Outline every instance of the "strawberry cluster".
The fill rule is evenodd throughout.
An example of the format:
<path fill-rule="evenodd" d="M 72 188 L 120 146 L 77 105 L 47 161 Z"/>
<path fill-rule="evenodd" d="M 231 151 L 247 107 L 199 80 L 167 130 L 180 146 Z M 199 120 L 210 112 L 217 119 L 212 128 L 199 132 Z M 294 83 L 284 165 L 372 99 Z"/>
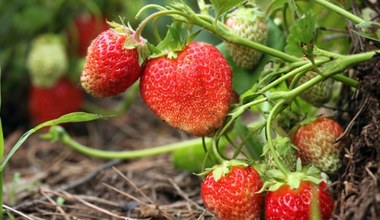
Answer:
<path fill-rule="evenodd" d="M 229 63 L 224 56 L 214 45 L 204 42 L 196 42 L 190 37 L 184 42 L 177 43 L 176 34 L 170 33 L 156 48 L 141 37 L 141 29 L 134 30 L 125 24 L 110 23 L 110 28 L 101 32 L 89 45 L 83 70 L 80 77 L 80 82 L 83 89 L 94 97 L 105 98 L 122 94 L 134 83 L 139 83 L 140 94 L 147 107 L 159 118 L 171 126 L 192 135 L 205 137 L 215 135 L 219 138 L 224 134 L 218 133 L 223 126 L 236 96 L 232 88 L 232 70 Z M 322 173 L 334 174 L 339 167 L 340 162 L 339 158 L 343 143 L 335 141 L 343 134 L 343 130 L 333 119 L 321 118 L 309 123 L 302 124 L 290 135 L 273 140 L 262 147 L 265 166 L 261 167 L 235 159 L 227 160 L 221 157 L 217 158 L 218 164 L 202 173 L 204 180 L 201 186 L 201 196 L 207 209 L 221 220 L 259 219 L 263 216 L 267 219 L 312 219 L 316 218 L 327 219 L 331 217 L 334 205 L 334 200 L 327 181 Z M 223 27 L 236 36 L 264 45 L 268 39 L 268 30 L 264 16 L 251 8 L 239 7 L 228 15 Z M 234 63 L 246 69 L 253 69 L 262 57 L 262 52 L 226 41 L 226 43 Z M 331 87 L 330 81 L 326 80 L 302 94 L 302 98 L 318 108 L 330 100 L 331 92 L 322 93 L 319 89 L 324 86 Z M 318 74 L 311 71 L 305 74 L 298 83 L 308 82 Z M 317 98 L 309 96 L 317 94 Z M 295 88 L 301 84 L 294 84 Z M 267 137 L 271 136 L 269 131 Z M 214 149 L 214 153 L 219 151 Z"/>
<path fill-rule="evenodd" d="M 96 36 L 109 28 L 105 18 L 88 13 L 84 13 L 75 17 L 71 25 L 65 30 L 66 34 L 56 33 L 44 33 L 39 35 L 31 42 L 31 46 L 27 56 L 27 60 L 26 65 L 31 81 L 28 103 L 28 107 L 31 120 L 33 124 L 37 124 L 60 117 L 65 114 L 81 110 L 84 98 L 82 89 L 77 85 L 78 81 L 77 70 L 83 68 L 81 61 L 86 54 L 87 48 Z"/>
<path fill-rule="evenodd" d="M 219 219 L 260 219 L 262 215 L 267 219 L 330 219 L 333 211 L 335 202 L 326 177 L 321 171 L 328 174 L 336 173 L 340 165 L 340 153 L 345 141 L 339 140 L 344 132 L 341 126 L 330 118 L 322 117 L 304 123 L 297 127 L 291 137 L 281 137 L 272 141 L 274 151 L 269 150 L 267 145 L 264 146 L 265 162 L 251 165 L 241 161 L 231 160 L 224 161 L 220 164 L 208 169 L 200 175 L 205 176 L 201 186 L 201 195 L 206 208 Z M 286 169 L 277 169 L 279 161 L 274 161 L 275 156 Z"/>

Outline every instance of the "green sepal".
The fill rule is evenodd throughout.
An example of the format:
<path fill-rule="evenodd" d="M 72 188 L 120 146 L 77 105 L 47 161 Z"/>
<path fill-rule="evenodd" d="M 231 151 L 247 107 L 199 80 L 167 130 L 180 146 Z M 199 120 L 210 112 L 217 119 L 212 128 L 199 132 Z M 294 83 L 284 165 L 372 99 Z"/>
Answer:
<path fill-rule="evenodd" d="M 138 36 L 129 23 L 126 26 L 122 21 L 122 24 L 112 21 L 107 21 L 107 22 L 112 29 L 114 31 L 118 34 L 123 35 L 121 36 L 126 36 L 126 39 L 124 43 L 123 48 L 129 50 L 133 49 L 137 49 L 139 57 L 139 65 L 141 66 L 149 56 L 150 54 L 150 48 L 146 40 L 140 36 Z"/>
<path fill-rule="evenodd" d="M 203 172 L 199 174 L 196 175 L 201 176 L 205 176 L 209 174 L 210 173 L 212 173 L 213 177 L 216 182 L 230 173 L 233 167 L 247 167 L 250 165 L 249 164 L 243 161 L 239 160 L 226 160 L 219 164 L 215 165 L 211 168 L 208 168 Z"/>
<path fill-rule="evenodd" d="M 165 37 L 157 46 L 149 45 L 149 47 L 152 52 L 152 53 L 149 58 L 153 58 L 165 56 L 171 59 L 175 59 L 177 57 L 177 53 L 183 50 L 187 45 L 189 43 L 196 37 L 199 32 L 200 31 L 190 34 L 188 33 L 188 29 L 186 25 L 181 22 L 177 21 L 174 21 L 169 27 L 168 25 L 168 30 Z"/>

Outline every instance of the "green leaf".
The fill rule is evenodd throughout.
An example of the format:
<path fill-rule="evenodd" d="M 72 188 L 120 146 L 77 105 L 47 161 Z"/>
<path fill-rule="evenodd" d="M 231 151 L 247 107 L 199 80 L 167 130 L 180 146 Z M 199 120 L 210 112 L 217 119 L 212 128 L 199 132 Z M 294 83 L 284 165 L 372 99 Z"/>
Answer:
<path fill-rule="evenodd" d="M 291 26 L 289 35 L 287 39 L 287 46 L 285 47 L 285 51 L 290 54 L 300 57 L 306 54 L 308 58 L 311 58 L 315 41 L 317 22 L 316 17 L 309 11 L 305 14 Z"/>
<path fill-rule="evenodd" d="M 248 127 L 243 123 L 241 118 L 239 117 L 235 122 L 234 131 L 240 138 L 243 142 L 244 140 L 244 145 L 248 152 L 250 157 L 255 160 L 257 160 L 261 159 L 261 157 L 263 149 L 263 143 L 261 142 L 259 137 L 261 132 L 264 127 L 264 122 L 260 122 L 260 121 L 249 127 Z"/>
<path fill-rule="evenodd" d="M 45 127 L 47 127 L 60 124 L 72 122 L 82 122 L 96 120 L 98 119 L 109 118 L 104 116 L 96 114 L 92 114 L 83 112 L 73 112 L 75 113 L 70 113 L 62 116 L 56 119 L 51 120 L 38 125 L 25 133 L 24 133 L 12 148 L 4 160 L 1 162 L 0 171 L 3 171 L 5 167 L 10 159 L 14 154 L 21 146 L 27 139 L 29 137 L 37 131 Z"/>
<path fill-rule="evenodd" d="M 247 0 L 211 0 L 211 2 L 216 12 L 217 17 L 218 17 L 223 14 L 227 12 L 232 9 L 232 8 L 237 6 L 241 4 Z"/>

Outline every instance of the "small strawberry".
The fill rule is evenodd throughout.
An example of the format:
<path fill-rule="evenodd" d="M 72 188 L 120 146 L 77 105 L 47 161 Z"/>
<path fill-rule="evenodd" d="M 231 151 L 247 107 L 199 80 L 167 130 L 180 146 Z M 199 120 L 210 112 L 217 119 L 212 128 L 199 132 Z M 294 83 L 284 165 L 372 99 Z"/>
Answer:
<path fill-rule="evenodd" d="M 314 216 L 318 216 L 324 220 L 330 219 L 331 217 L 334 205 L 334 200 L 330 191 L 325 182 L 321 182 L 318 184 L 308 181 L 301 181 L 297 188 L 291 188 L 289 184 L 284 184 L 274 191 L 267 192 L 265 199 L 265 220 L 279 220 L 283 219 L 290 220 L 304 220 L 315 219 Z"/>
<path fill-rule="evenodd" d="M 114 28 L 103 32 L 94 39 L 89 47 L 83 71 L 81 77 L 81 82 L 82 86 L 87 92 L 95 97 L 102 98 L 118 95 L 123 92 L 137 80 L 141 73 L 139 51 L 140 48 L 144 48 L 146 42 L 142 38 L 136 39 L 135 32 L 130 28 L 125 26 L 114 24 Z"/>
<path fill-rule="evenodd" d="M 68 42 L 69 42 L 70 51 L 74 52 L 75 55 L 82 57 L 86 56 L 87 50 L 92 40 L 102 32 L 108 30 L 109 26 L 106 21 L 106 18 L 102 16 L 96 16 L 92 14 L 88 13 L 84 13 L 74 18 L 74 22 L 73 23 L 68 30 L 67 33 Z"/>
<path fill-rule="evenodd" d="M 321 82 L 320 82 L 304 92 L 300 94 L 300 97 L 309 103 L 316 107 L 320 107 L 329 102 L 332 96 L 332 95 L 334 80 L 330 78 L 329 78 Z M 318 73 L 313 71 L 308 71 L 298 80 L 297 85 L 301 85 L 318 75 Z"/>
<path fill-rule="evenodd" d="M 212 45 L 201 42 L 192 42 L 184 47 L 178 54 L 176 58 L 171 59 L 164 56 L 159 57 L 148 60 L 140 80 L 140 91 L 145 104 L 160 118 L 172 126 L 194 135 L 199 136 L 205 136 L 211 134 L 218 128 L 222 126 L 224 119 L 228 113 L 232 97 L 232 72 L 229 64 L 217 48 Z"/>
<path fill-rule="evenodd" d="M 31 76 L 31 80 L 34 86 L 41 87 L 51 87 L 64 75 L 67 70 L 68 66 L 68 59 L 63 42 L 62 41 L 61 36 L 54 34 L 43 34 L 34 39 L 32 43 L 31 48 L 27 56 L 27 61 L 26 66 Z"/>
<path fill-rule="evenodd" d="M 208 173 L 205 180 L 201 183 L 201 196 L 206 208 L 214 214 L 221 220 L 243 220 L 260 219 L 262 204 L 262 193 L 257 192 L 262 188 L 263 183 L 259 174 L 253 167 L 238 161 L 226 161 L 220 165 L 214 166 L 211 172 Z"/>
<path fill-rule="evenodd" d="M 28 105 L 29 110 L 31 118 L 34 124 L 38 124 L 49 120 L 57 118 L 63 115 L 68 113 L 77 111 L 81 109 L 82 104 L 83 100 L 83 96 L 82 92 L 80 88 L 74 85 L 68 80 L 62 77 L 53 87 L 48 88 L 32 86 L 30 90 Z"/>
<path fill-rule="evenodd" d="M 297 147 L 298 151 L 297 156 L 299 156 L 304 164 L 312 164 L 323 171 L 327 173 L 334 173 L 340 166 L 340 153 L 343 147 L 343 141 L 335 142 L 337 138 L 341 136 L 344 132 L 343 128 L 339 124 L 333 120 L 325 117 L 323 117 L 315 120 L 298 128 L 298 129 L 293 136 L 292 139 L 293 144 Z"/>
<path fill-rule="evenodd" d="M 296 148 L 291 144 L 291 140 L 287 137 L 279 137 L 274 140 L 273 141 L 273 145 L 276 153 L 279 158 L 290 171 L 294 171 L 296 170 L 296 166 L 297 158 L 295 154 Z M 273 169 L 277 168 L 272 153 L 269 153 L 270 149 L 268 144 L 269 143 L 265 144 L 263 150 L 265 157 L 265 163 L 268 167 L 269 169 Z"/>
<path fill-rule="evenodd" d="M 234 33 L 242 37 L 255 42 L 262 44 L 267 44 L 268 36 L 268 30 L 265 19 L 260 11 L 256 8 L 251 8 L 239 7 L 234 11 L 227 15 L 227 20 L 226 18 L 225 25 Z M 235 63 L 239 66 L 249 69 L 253 68 L 257 64 L 261 58 L 262 52 L 248 47 L 232 43 L 227 42 L 227 46 L 230 54 Z"/>

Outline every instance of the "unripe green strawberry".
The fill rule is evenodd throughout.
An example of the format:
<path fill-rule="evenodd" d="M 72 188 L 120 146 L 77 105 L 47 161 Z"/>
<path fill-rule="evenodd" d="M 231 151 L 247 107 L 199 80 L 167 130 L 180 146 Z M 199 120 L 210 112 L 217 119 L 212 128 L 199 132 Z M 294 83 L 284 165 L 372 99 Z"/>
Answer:
<path fill-rule="evenodd" d="M 206 136 L 212 134 L 217 129 L 222 126 L 230 107 L 232 96 L 232 71 L 227 61 L 215 46 L 202 42 L 192 42 L 184 47 L 178 54 L 176 58 L 171 59 L 164 56 L 158 57 L 148 60 L 142 74 L 140 82 L 140 91 L 145 104 L 160 118 L 172 126 L 193 135 L 200 136 Z"/>
<path fill-rule="evenodd" d="M 309 89 L 300 94 L 300 97 L 309 103 L 316 107 L 320 107 L 329 102 L 332 96 L 332 95 L 334 80 L 330 78 L 327 79 L 315 85 Z M 308 71 L 301 77 L 297 83 L 297 85 L 301 85 L 318 75 L 318 73 L 313 71 Z"/>
<path fill-rule="evenodd" d="M 34 39 L 32 43 L 30 51 L 27 57 L 27 69 L 31 75 L 32 85 L 40 87 L 52 87 L 61 77 L 67 71 L 68 65 L 68 59 L 63 42 L 62 41 L 61 36 L 54 34 L 43 34 Z"/>
<path fill-rule="evenodd" d="M 222 164 L 214 166 L 211 171 L 206 177 L 201 186 L 201 197 L 207 209 L 216 215 L 217 218 L 221 220 L 251 220 L 260 219 L 263 200 L 262 202 L 263 193 L 258 191 L 262 188 L 263 183 L 259 174 L 254 167 L 243 164 L 237 164 L 233 161 L 227 161 Z"/>
<path fill-rule="evenodd" d="M 273 146 L 277 155 L 279 158 L 286 166 L 290 171 L 295 171 L 296 169 L 297 158 L 295 154 L 295 148 L 292 144 L 290 139 L 287 137 L 280 137 L 273 140 Z M 265 144 L 263 149 L 265 157 L 265 163 L 268 167 L 270 169 L 278 169 L 274 160 L 274 158 L 272 152 L 270 151 L 268 143 L 266 144 Z"/>
<path fill-rule="evenodd" d="M 335 143 L 336 139 L 341 136 L 344 132 L 343 128 L 339 124 L 333 120 L 325 117 L 322 117 L 301 126 L 295 133 L 292 138 L 292 142 L 298 148 L 297 154 L 300 158 L 304 164 L 312 164 L 324 172 L 329 173 L 333 173 L 337 171 L 341 164 L 340 161 L 340 154 L 343 147 L 344 141 L 340 140 L 339 142 Z"/>
<path fill-rule="evenodd" d="M 257 8 L 248 8 L 240 7 L 228 15 L 225 24 L 228 27 L 236 34 L 242 37 L 255 42 L 262 44 L 267 44 L 268 36 L 268 30 L 265 18 L 263 17 L 261 12 L 259 12 Z M 248 47 L 232 43 L 226 43 L 229 50 L 230 55 L 236 64 L 244 68 L 250 69 L 254 67 L 258 62 L 262 56 L 262 52 Z"/>
<path fill-rule="evenodd" d="M 109 29 L 101 33 L 93 40 L 88 49 L 83 71 L 81 77 L 81 83 L 86 92 L 87 92 L 95 97 L 104 98 L 117 95 L 123 92 L 137 80 L 141 74 L 140 61 L 143 60 L 141 50 L 145 48 L 145 40 L 141 38 L 135 40 L 135 33 L 131 28 L 114 23 L 112 29 Z"/>

